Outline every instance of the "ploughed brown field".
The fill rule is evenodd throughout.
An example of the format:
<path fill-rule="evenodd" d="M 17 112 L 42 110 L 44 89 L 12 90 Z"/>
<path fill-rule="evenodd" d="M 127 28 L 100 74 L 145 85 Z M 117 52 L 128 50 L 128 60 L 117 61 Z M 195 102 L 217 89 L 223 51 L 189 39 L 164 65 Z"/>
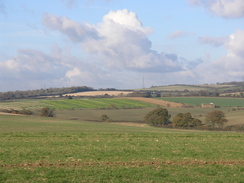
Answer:
<path fill-rule="evenodd" d="M 162 106 L 173 107 L 184 107 L 184 104 L 173 102 L 161 100 L 151 98 L 137 97 L 126 97 L 126 99 L 136 100 L 137 101 L 149 103 Z"/>

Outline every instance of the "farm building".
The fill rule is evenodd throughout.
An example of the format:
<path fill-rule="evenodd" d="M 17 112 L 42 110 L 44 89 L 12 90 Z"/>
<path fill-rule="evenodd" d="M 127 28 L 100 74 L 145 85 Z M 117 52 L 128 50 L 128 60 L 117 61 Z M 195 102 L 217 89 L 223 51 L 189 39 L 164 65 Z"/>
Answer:
<path fill-rule="evenodd" d="M 213 103 L 202 103 L 201 106 L 203 108 L 215 108 L 215 104 Z"/>

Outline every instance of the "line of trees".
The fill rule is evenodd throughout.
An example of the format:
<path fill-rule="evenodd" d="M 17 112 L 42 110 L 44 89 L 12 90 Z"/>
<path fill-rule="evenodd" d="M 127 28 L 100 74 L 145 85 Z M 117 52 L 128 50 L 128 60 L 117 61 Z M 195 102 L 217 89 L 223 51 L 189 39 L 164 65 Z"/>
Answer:
<path fill-rule="evenodd" d="M 202 121 L 196 118 L 193 118 L 190 112 L 186 112 L 188 113 L 180 113 L 178 114 L 173 118 L 172 123 L 174 127 L 193 127 L 200 126 L 202 125 Z"/>
<path fill-rule="evenodd" d="M 172 121 L 170 121 L 171 116 L 168 111 L 167 109 L 162 108 L 158 108 L 154 110 L 145 115 L 145 119 L 144 117 L 145 122 L 152 126 L 159 127 L 165 126 L 180 127 L 184 128 L 193 127 L 198 127 L 203 125 L 202 121 L 196 118 L 193 118 L 190 112 L 184 113 L 179 113 L 174 117 Z M 223 128 L 224 124 L 228 122 L 229 121 L 225 118 L 225 114 L 222 111 L 216 110 L 213 111 L 208 113 L 205 120 L 207 125 L 208 124 L 213 128 L 219 127 L 217 128 Z"/>
<path fill-rule="evenodd" d="M 24 108 L 22 110 L 10 109 L 0 109 L 0 112 L 7 113 L 15 114 L 30 115 L 38 115 L 38 114 L 43 117 L 55 117 L 55 108 L 51 108 L 45 107 L 43 108 L 39 111 L 35 112 L 30 110 L 28 110 Z"/>
<path fill-rule="evenodd" d="M 0 92 L 0 100 L 10 100 L 17 99 L 32 98 L 36 98 L 42 96 L 48 96 L 61 95 L 71 93 L 81 92 L 86 91 L 93 91 L 95 90 L 91 87 L 83 86 L 74 86 L 72 87 L 55 88 L 41 89 L 34 90 L 18 91 Z"/>

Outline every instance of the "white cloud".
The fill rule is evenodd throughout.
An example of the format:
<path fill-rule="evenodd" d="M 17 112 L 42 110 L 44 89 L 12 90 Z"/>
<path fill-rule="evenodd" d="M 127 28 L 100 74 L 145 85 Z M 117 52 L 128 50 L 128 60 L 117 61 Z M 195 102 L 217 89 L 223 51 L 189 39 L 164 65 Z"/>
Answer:
<path fill-rule="evenodd" d="M 224 45 L 225 43 L 228 39 L 228 37 L 212 37 L 206 36 L 202 36 L 198 38 L 199 42 L 203 44 L 208 44 L 216 47 Z"/>
<path fill-rule="evenodd" d="M 17 80 L 27 79 L 27 80 L 35 78 L 38 79 L 46 79 L 50 77 L 52 78 L 50 79 L 56 78 L 60 78 L 58 77 L 62 76 L 66 66 L 63 65 L 61 60 L 58 58 L 48 54 L 43 54 L 45 53 L 35 50 L 30 49 L 26 49 L 24 50 L 19 50 L 17 55 L 5 61 L 0 62 L 0 68 L 2 72 L 0 73 L 0 77 L 7 77 L 10 79 L 16 76 L 17 75 Z"/>
<path fill-rule="evenodd" d="M 201 0 L 188 0 L 189 3 L 193 5 L 199 5 L 203 6 L 214 14 L 225 18 L 237 18 L 244 17 L 244 1 L 242 0 L 207 0 L 209 1 Z"/>
<path fill-rule="evenodd" d="M 228 41 L 225 45 L 228 53 L 226 57 L 221 58 L 214 63 L 219 66 L 219 67 L 226 76 L 240 78 L 244 75 L 244 30 L 237 30 L 236 32 L 231 35 L 230 36 Z"/>
<path fill-rule="evenodd" d="M 74 68 L 73 69 L 66 72 L 65 76 L 70 79 L 73 79 L 71 78 L 76 77 L 80 75 L 81 73 L 81 71 L 77 68 L 76 67 Z"/>
<path fill-rule="evenodd" d="M 69 18 L 47 14 L 43 18 L 43 24 L 52 29 L 60 31 L 69 37 L 71 41 L 80 43 L 82 48 L 85 52 L 90 54 L 98 60 L 103 63 L 104 66 L 119 70 L 129 69 L 130 70 L 135 70 L 145 72 L 172 72 L 182 69 L 177 62 L 177 60 L 173 60 L 169 58 L 163 53 L 158 53 L 151 49 L 151 43 L 148 38 L 148 34 L 152 33 L 152 29 L 147 27 L 145 28 L 137 17 L 135 13 L 124 9 L 125 10 L 111 11 L 103 17 L 103 21 L 96 26 L 87 23 L 83 24 L 67 19 Z"/>
<path fill-rule="evenodd" d="M 32 88 L 32 86 L 37 86 L 39 83 L 39 88 L 42 87 L 41 85 L 44 81 L 52 86 L 65 86 L 73 84 L 82 85 L 86 85 L 91 86 L 89 83 L 101 72 L 95 65 L 91 65 L 82 61 L 82 60 L 70 55 L 69 51 L 65 51 L 57 46 L 53 46 L 51 53 L 47 54 L 40 51 L 29 49 L 19 50 L 17 55 L 11 58 L 4 61 L 0 61 L 0 80 L 18 81 L 20 83 L 26 82 L 25 88 Z M 89 75 L 89 77 L 84 77 L 87 73 L 93 73 L 93 75 Z M 11 82 L 4 85 L 9 85 L 8 88 L 11 88 Z M 19 88 L 24 87 L 25 86 L 20 86 Z M 83 69 L 86 72 L 82 72 Z M 42 83 L 39 82 L 42 81 Z"/>
<path fill-rule="evenodd" d="M 61 32 L 66 35 L 74 42 L 80 42 L 86 39 L 96 38 L 97 37 L 97 33 L 95 29 L 90 25 L 88 23 L 84 24 L 84 25 L 71 20 L 65 17 L 61 17 L 56 15 L 51 15 L 47 13 L 43 16 L 42 20 L 43 24 L 51 29 L 60 31 Z"/>
<path fill-rule="evenodd" d="M 16 55 L 9 59 L 4 60 L 0 60 L 0 78 L 3 89 L 4 88 L 7 90 L 21 90 L 41 88 L 45 86 L 46 87 L 80 86 L 84 85 L 94 87 L 113 87 L 122 88 L 122 84 L 126 85 L 128 81 L 128 73 L 126 74 L 118 72 L 112 70 L 108 70 L 99 64 L 95 63 L 89 63 L 89 57 L 87 62 L 71 55 L 70 51 L 66 49 L 63 49 L 55 45 L 54 45 L 50 53 L 44 53 L 40 51 L 31 49 L 19 50 Z"/>
<path fill-rule="evenodd" d="M 213 46 L 225 46 L 229 54 L 213 62 L 199 58 L 192 61 L 189 61 L 175 54 L 159 53 L 151 49 L 151 43 L 147 36 L 153 31 L 149 28 L 145 28 L 137 17 L 136 14 L 127 10 L 119 10 L 117 11 L 112 11 L 105 15 L 102 22 L 95 26 L 87 23 L 81 24 L 68 19 L 64 17 L 49 15 L 43 20 L 45 25 L 52 29 L 57 30 L 65 34 L 73 42 L 79 43 L 82 49 L 95 60 L 97 65 L 101 70 L 96 70 L 97 81 L 112 83 L 116 86 L 128 85 L 128 78 L 132 77 L 136 78 L 134 74 L 141 72 L 145 74 L 151 82 L 160 83 L 199 83 L 235 80 L 240 76 L 243 69 L 242 65 L 244 44 L 243 37 L 243 31 L 239 30 L 229 37 L 199 37 L 199 41 L 204 44 L 209 44 Z M 73 81 L 83 78 L 92 78 L 90 72 L 84 72 L 84 69 L 77 67 L 77 70 L 73 68 L 66 72 L 66 77 Z M 170 36 L 173 37 L 189 35 L 192 33 L 181 31 L 178 31 Z M 69 27 L 69 31 L 64 27 L 63 20 Z M 139 85 L 132 80 L 131 83 Z M 51 26 L 53 21 L 56 26 Z M 97 82 L 94 80 L 90 79 L 93 83 Z M 79 31 L 86 33 L 78 34 Z M 55 21 L 51 20 L 55 17 Z M 120 74 L 120 78 L 116 77 Z"/>
<path fill-rule="evenodd" d="M 169 39 L 173 39 L 180 38 L 186 36 L 194 34 L 189 32 L 183 31 L 178 30 L 173 32 L 169 35 L 168 36 Z"/>
<path fill-rule="evenodd" d="M 197 65 L 195 69 L 188 72 L 194 73 L 195 76 L 199 77 L 201 81 L 208 82 L 208 83 L 219 82 L 240 80 L 243 77 L 244 73 L 244 37 L 244 30 L 236 30 L 236 32 L 229 36 L 227 40 L 224 45 L 227 51 L 227 55 L 224 56 L 218 59 L 213 62 L 204 62 L 198 65 Z"/>
<path fill-rule="evenodd" d="M 215 2 L 210 4 L 209 9 L 214 13 L 219 16 L 221 16 L 227 18 L 234 18 L 243 17 L 244 15 L 244 1 L 242 0 L 219 0 Z"/>
<path fill-rule="evenodd" d="M 229 56 L 234 57 L 239 57 L 243 59 L 244 61 L 244 30 L 240 30 L 240 29 L 238 30 L 233 34 L 229 36 L 229 40 L 227 44 L 226 45 L 228 53 Z"/>
<path fill-rule="evenodd" d="M 130 88 L 138 88 L 142 87 L 142 77 L 145 76 L 145 80 L 146 86 L 161 84 L 188 83 L 210 83 L 222 81 L 238 80 L 243 74 L 244 66 L 243 62 L 244 58 L 244 30 L 238 30 L 228 37 L 199 37 L 199 41 L 204 44 L 209 44 L 215 46 L 224 46 L 229 54 L 213 62 L 200 58 L 190 61 L 175 54 L 162 52 L 160 53 L 152 49 L 152 44 L 148 37 L 152 29 L 144 26 L 135 13 L 126 10 L 110 11 L 106 16 L 104 16 L 102 21 L 96 25 L 92 25 L 86 22 L 82 23 L 57 15 L 45 14 L 42 20 L 44 25 L 52 31 L 57 31 L 70 39 L 68 45 L 73 44 L 83 50 L 87 54 L 82 59 L 72 55 L 68 48 L 64 49 L 54 45 L 50 53 L 45 53 L 37 50 L 29 49 L 23 49 L 10 59 L 0 58 L 0 79 L 3 81 L 14 81 L 16 86 L 24 83 L 23 89 L 30 88 L 39 88 L 43 87 L 43 82 L 48 83 L 50 87 L 82 85 L 91 86 L 97 88 L 101 87 Z M 181 31 L 176 31 L 169 36 L 174 38 L 192 34 L 192 33 Z M 4 86 L 13 86 L 12 82 L 5 82 Z"/>

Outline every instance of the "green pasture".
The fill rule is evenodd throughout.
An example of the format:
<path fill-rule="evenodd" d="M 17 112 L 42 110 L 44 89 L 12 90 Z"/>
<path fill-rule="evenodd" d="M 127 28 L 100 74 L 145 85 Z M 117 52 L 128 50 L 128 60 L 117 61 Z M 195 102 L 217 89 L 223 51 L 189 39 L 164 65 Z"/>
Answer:
<path fill-rule="evenodd" d="M 28 100 L 20 100 L 5 102 L 1 102 L 0 105 L 0 109 L 14 109 L 19 110 L 23 108 L 31 110 L 38 110 L 44 107 L 46 107 L 58 109 L 62 110 L 73 109 L 96 109 L 127 108 L 141 108 L 154 107 L 157 105 L 154 105 L 146 103 L 133 100 L 125 99 L 114 98 L 110 99 L 59 99 L 52 99 L 46 100 L 42 99 Z"/>
<path fill-rule="evenodd" d="M 156 108 L 144 108 L 142 109 L 120 109 L 98 110 L 91 110 L 93 109 L 85 110 L 57 110 L 55 111 L 57 119 L 58 118 L 67 120 L 71 119 L 74 120 L 78 120 L 83 121 L 81 120 L 94 121 L 99 121 L 102 115 L 105 114 L 110 117 L 112 121 L 123 122 L 140 122 L 144 120 L 144 115 Z M 208 108 L 167 108 L 168 111 L 171 116 L 171 120 L 179 113 L 185 113 L 190 112 L 194 118 L 198 118 L 198 119 L 202 120 L 203 123 L 205 123 L 205 115 L 216 109 Z M 227 126 L 231 125 L 244 124 L 244 111 L 242 110 L 238 110 L 238 107 L 235 111 L 233 108 L 226 107 L 228 108 L 218 108 L 218 110 L 220 110 L 224 112 L 228 121 L 228 123 L 224 124 Z"/>
<path fill-rule="evenodd" d="M 65 120 L 50 118 L 0 115 L 0 182 L 115 182 L 207 182 L 243 182 L 244 166 L 244 133 L 216 132 L 207 132 L 167 129 L 148 127 L 125 126 L 118 124 L 100 123 L 79 121 Z"/>
<path fill-rule="evenodd" d="M 75 99 L 69 100 L 71 99 L 63 100 L 49 100 L 41 101 L 46 104 L 47 104 L 51 107 L 57 109 L 65 110 L 66 109 L 102 109 L 121 108 L 142 108 L 156 106 L 151 104 L 150 104 L 133 100 L 125 99 L 113 98 L 111 99 Z"/>
<path fill-rule="evenodd" d="M 159 99 L 173 102 L 182 103 L 195 106 L 199 106 L 203 103 L 213 103 L 218 106 L 225 107 L 244 107 L 244 99 L 242 98 L 230 98 L 212 97 L 164 97 L 160 98 L 157 99 Z"/>

